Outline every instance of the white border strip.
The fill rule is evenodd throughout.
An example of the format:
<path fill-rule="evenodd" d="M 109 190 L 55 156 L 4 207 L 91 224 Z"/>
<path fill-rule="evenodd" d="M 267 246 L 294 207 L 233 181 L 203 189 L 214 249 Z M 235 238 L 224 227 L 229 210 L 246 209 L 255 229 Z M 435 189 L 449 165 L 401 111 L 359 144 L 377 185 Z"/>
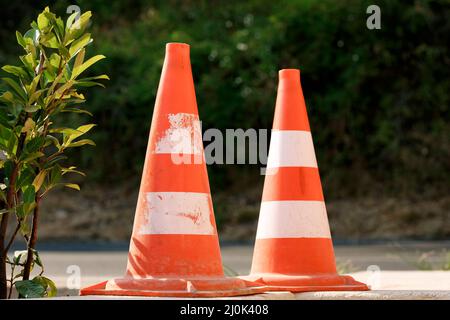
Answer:
<path fill-rule="evenodd" d="M 210 195 L 205 193 L 175 192 L 149 192 L 144 195 L 145 206 L 144 219 L 145 223 L 139 227 L 139 234 L 184 234 L 211 235 L 216 234 L 211 218 L 213 211 Z"/>
<path fill-rule="evenodd" d="M 321 201 L 264 201 L 261 205 L 256 239 L 274 238 L 331 238 L 325 203 Z"/>
<path fill-rule="evenodd" d="M 169 127 L 166 131 L 162 133 L 161 137 L 157 140 L 154 152 L 158 154 L 188 154 L 203 155 L 203 145 L 201 128 L 201 124 L 198 115 L 185 113 L 179 113 L 175 114 L 167 114 Z"/>
<path fill-rule="evenodd" d="M 273 130 L 272 132 L 267 166 L 268 168 L 285 167 L 312 167 L 317 168 L 317 163 L 311 133 L 308 131 L 280 130 Z"/>

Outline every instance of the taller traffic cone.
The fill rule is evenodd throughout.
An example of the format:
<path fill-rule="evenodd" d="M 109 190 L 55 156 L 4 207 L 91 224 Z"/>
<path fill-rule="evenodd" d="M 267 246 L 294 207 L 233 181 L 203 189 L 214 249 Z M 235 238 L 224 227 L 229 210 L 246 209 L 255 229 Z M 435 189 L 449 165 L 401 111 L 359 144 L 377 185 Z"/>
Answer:
<path fill-rule="evenodd" d="M 250 294 L 257 291 L 252 288 L 247 288 L 243 280 L 236 278 L 226 278 L 224 275 L 203 149 L 201 132 L 189 55 L 189 45 L 180 43 L 169 43 L 166 47 L 166 54 L 156 100 L 135 217 L 129 252 L 126 277 L 111 280 L 81 290 L 82 295 L 100 294 L 105 295 L 178 296 L 225 296 Z"/>
<path fill-rule="evenodd" d="M 354 280 L 349 276 L 341 276 L 337 274 L 332 242 L 322 188 L 305 104 L 300 81 L 300 71 L 296 69 L 284 69 L 279 72 L 279 82 L 277 99 L 261 206 L 250 276 L 243 278 L 267 286 L 267 290 L 309 291 L 340 290 L 368 290 L 367 286 Z"/>

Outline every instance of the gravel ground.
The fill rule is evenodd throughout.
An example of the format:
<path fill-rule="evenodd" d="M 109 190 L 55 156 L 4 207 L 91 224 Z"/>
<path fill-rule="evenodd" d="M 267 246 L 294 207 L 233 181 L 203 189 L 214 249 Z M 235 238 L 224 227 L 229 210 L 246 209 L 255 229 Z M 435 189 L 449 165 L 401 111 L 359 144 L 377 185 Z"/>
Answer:
<path fill-rule="evenodd" d="M 424 240 L 450 239 L 450 196 L 444 198 L 423 200 L 384 198 L 363 198 L 327 201 L 328 214 L 333 237 L 336 240 L 342 239 L 354 241 L 376 239 L 420 239 Z M 79 240 L 95 240 L 128 241 L 131 233 L 138 190 L 134 188 L 86 188 L 80 192 L 72 191 L 57 191 L 44 200 L 43 204 L 39 234 L 41 240 L 58 240 L 62 239 Z M 255 235 L 260 201 L 260 190 L 256 188 L 243 194 L 230 195 L 219 193 L 213 197 L 216 217 L 221 239 L 228 241 L 252 241 Z"/>

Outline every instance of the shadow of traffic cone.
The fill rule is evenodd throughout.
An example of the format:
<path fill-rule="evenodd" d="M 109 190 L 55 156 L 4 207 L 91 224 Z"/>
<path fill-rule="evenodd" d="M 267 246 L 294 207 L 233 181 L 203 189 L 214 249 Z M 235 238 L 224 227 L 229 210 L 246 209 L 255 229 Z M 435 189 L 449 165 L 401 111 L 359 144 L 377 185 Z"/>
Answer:
<path fill-rule="evenodd" d="M 257 293 L 257 289 L 247 287 L 245 281 L 237 278 L 228 278 L 224 275 L 203 149 L 201 128 L 198 114 L 189 53 L 189 45 L 180 43 L 169 43 L 166 47 L 166 54 L 155 105 L 135 217 L 129 252 L 126 277 L 114 279 L 81 290 L 81 295 L 119 295 L 205 297 L 243 295 Z"/>
<path fill-rule="evenodd" d="M 368 290 L 366 285 L 358 282 L 349 276 L 342 276 L 337 274 L 333 249 L 327 215 L 306 108 L 300 82 L 300 71 L 296 69 L 284 69 L 279 72 L 279 84 L 263 194 L 250 276 L 241 277 L 267 287 L 267 290 L 308 291 L 347 290 Z"/>

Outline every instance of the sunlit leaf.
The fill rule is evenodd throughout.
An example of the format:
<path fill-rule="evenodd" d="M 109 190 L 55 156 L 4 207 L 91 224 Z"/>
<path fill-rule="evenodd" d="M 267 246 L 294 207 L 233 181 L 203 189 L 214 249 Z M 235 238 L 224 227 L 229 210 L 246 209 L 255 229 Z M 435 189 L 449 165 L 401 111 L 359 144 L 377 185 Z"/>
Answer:
<path fill-rule="evenodd" d="M 73 68 L 71 79 L 75 79 L 77 77 L 83 72 L 91 66 L 97 62 L 105 58 L 107 58 L 103 55 L 97 55 L 89 59 L 81 65 Z"/>
<path fill-rule="evenodd" d="M 28 78 L 28 74 L 23 68 L 15 66 L 7 65 L 5 66 L 3 66 L 2 69 L 6 72 L 14 75 L 18 77 L 27 78 Z"/>
<path fill-rule="evenodd" d="M 46 14 L 49 12 L 49 8 L 47 6 L 41 14 L 40 13 L 37 19 L 37 25 L 40 31 L 41 30 L 42 32 L 46 32 L 51 28 L 49 16 Z"/>
<path fill-rule="evenodd" d="M 90 33 L 87 33 L 83 35 L 78 39 L 76 40 L 71 44 L 69 51 L 71 57 L 78 53 L 78 51 L 79 51 L 87 45 L 92 42 L 91 35 Z"/>
<path fill-rule="evenodd" d="M 67 174 L 68 173 L 75 173 L 80 175 L 85 176 L 85 173 L 81 171 L 75 169 L 77 168 L 73 166 L 72 167 L 66 168 L 61 168 L 62 174 L 63 175 Z"/>
<path fill-rule="evenodd" d="M 91 11 L 88 11 L 84 13 L 77 19 L 76 13 L 72 14 L 69 18 L 67 22 L 66 32 L 65 45 L 69 44 L 74 40 L 81 36 L 88 25 L 91 17 L 92 15 Z"/>
<path fill-rule="evenodd" d="M 26 133 L 27 133 L 34 129 L 36 125 L 35 121 L 31 118 L 28 118 L 25 122 L 25 123 L 21 131 L 21 132 Z"/>
<path fill-rule="evenodd" d="M 25 49 L 27 44 L 26 43 L 26 42 L 24 38 L 20 32 L 18 31 L 16 31 L 16 38 L 18 43 Z"/>
<path fill-rule="evenodd" d="M 69 147 L 79 147 L 85 145 L 90 145 L 95 146 L 95 144 L 92 140 L 88 139 L 84 139 L 74 142 L 71 143 L 66 146 Z"/>
<path fill-rule="evenodd" d="M 92 117 L 93 117 L 93 114 L 90 112 L 86 110 L 77 108 L 65 108 L 65 109 L 61 111 L 64 112 L 68 112 L 75 113 L 86 114 Z"/>
<path fill-rule="evenodd" d="M 43 183 L 47 174 L 47 171 L 45 170 L 41 171 L 36 175 L 36 176 L 32 184 L 33 184 L 34 187 L 36 191 L 40 191 L 39 190 Z"/>
<path fill-rule="evenodd" d="M 57 290 L 56 286 L 52 280 L 46 277 L 42 276 L 36 276 L 32 281 L 40 285 L 45 288 L 45 296 L 48 297 L 52 297 L 56 296 L 57 292 Z"/>
<path fill-rule="evenodd" d="M 106 86 L 101 83 L 96 82 L 92 81 L 77 81 L 76 84 L 77 86 L 84 87 L 88 87 L 99 86 L 104 88 Z"/>
<path fill-rule="evenodd" d="M 97 76 L 96 76 L 84 78 L 79 80 L 79 81 L 83 81 L 100 80 L 110 80 L 110 78 L 105 74 Z"/>
<path fill-rule="evenodd" d="M 73 189 L 80 191 L 80 188 L 78 184 L 68 183 L 64 184 L 65 187 Z"/>

